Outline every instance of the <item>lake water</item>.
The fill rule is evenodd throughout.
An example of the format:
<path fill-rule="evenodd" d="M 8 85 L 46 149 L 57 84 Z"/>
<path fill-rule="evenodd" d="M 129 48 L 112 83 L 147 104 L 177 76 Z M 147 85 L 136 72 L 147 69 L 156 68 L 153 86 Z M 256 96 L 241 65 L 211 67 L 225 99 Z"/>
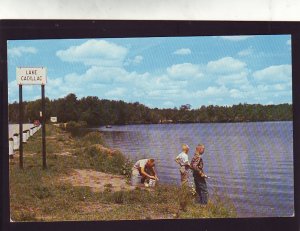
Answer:
<path fill-rule="evenodd" d="M 259 122 L 255 123 L 226 123 L 204 124 L 170 124 L 114 126 L 110 128 L 103 127 L 99 128 L 104 134 L 106 142 L 110 147 L 119 149 L 134 161 L 144 158 L 153 158 L 157 160 L 156 168 L 161 182 L 174 183 L 180 183 L 179 169 L 174 159 L 181 151 L 181 144 L 185 143 L 190 145 L 189 160 L 191 160 L 196 146 L 199 142 L 205 144 L 206 149 L 203 156 L 205 173 L 212 178 L 207 180 L 210 194 L 217 192 L 222 196 L 226 195 L 234 204 L 240 217 L 293 216 L 294 208 L 293 150 L 293 129 L 292 122 Z"/>

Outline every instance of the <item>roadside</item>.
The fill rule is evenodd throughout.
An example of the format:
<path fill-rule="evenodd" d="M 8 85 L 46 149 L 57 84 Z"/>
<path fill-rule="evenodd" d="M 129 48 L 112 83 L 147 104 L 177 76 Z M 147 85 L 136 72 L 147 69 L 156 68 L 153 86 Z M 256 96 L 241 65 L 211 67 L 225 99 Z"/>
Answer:
<path fill-rule="evenodd" d="M 10 190 L 11 216 L 13 221 L 54 221 L 77 220 L 112 220 L 135 219 L 157 219 L 231 217 L 236 217 L 235 211 L 230 203 L 221 201 L 218 197 L 204 209 L 193 203 L 194 198 L 186 191 L 174 185 L 159 185 L 153 190 L 132 187 L 128 183 L 132 163 L 119 151 L 108 148 L 104 143 L 100 132 L 92 132 L 83 136 L 75 137 L 62 129 L 51 125 L 47 125 L 47 159 L 48 169 L 42 170 L 41 139 L 41 131 L 29 139 L 28 143 L 24 145 L 24 169 L 20 170 L 18 166 L 18 158 L 17 154 L 10 162 Z"/>

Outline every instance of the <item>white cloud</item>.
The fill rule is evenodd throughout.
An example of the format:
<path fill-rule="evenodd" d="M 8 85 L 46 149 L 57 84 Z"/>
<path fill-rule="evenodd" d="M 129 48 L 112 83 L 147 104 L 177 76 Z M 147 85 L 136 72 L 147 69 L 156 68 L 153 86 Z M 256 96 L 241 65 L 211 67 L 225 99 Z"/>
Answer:
<path fill-rule="evenodd" d="M 8 55 L 12 57 L 20 57 L 24 54 L 35 54 L 37 53 L 37 49 L 33 47 L 29 47 L 19 46 L 20 47 L 16 47 L 10 48 L 8 50 Z"/>
<path fill-rule="evenodd" d="M 242 41 L 253 37 L 255 36 L 221 36 L 219 37 L 225 40 L 234 41 Z"/>
<path fill-rule="evenodd" d="M 197 65 L 189 63 L 181 63 L 183 64 L 178 64 L 172 65 L 172 66 L 167 68 L 167 72 L 170 77 L 174 79 L 181 80 L 187 80 L 193 78 L 201 78 L 203 75 L 200 70 L 200 69 L 199 65 Z"/>
<path fill-rule="evenodd" d="M 240 86 L 249 84 L 248 77 L 247 79 L 248 73 L 246 71 L 242 71 L 237 73 L 226 75 L 221 75 L 216 81 L 217 84 L 222 85 L 231 85 Z"/>
<path fill-rule="evenodd" d="M 253 48 L 251 47 L 246 49 L 245 49 L 239 52 L 238 51 L 238 56 L 245 57 L 243 56 L 248 56 L 253 54 Z"/>
<path fill-rule="evenodd" d="M 65 81 L 71 85 L 75 86 L 80 85 L 78 86 L 83 86 L 82 84 L 88 83 L 95 84 L 111 84 L 115 82 L 122 83 L 129 81 L 132 77 L 125 69 L 118 67 L 111 67 L 91 66 L 86 72 L 81 75 L 80 75 L 76 73 L 72 73 L 65 76 Z"/>
<path fill-rule="evenodd" d="M 143 60 L 143 56 L 139 55 L 137 56 L 136 56 L 132 59 L 128 58 L 124 63 L 124 66 L 127 66 L 131 64 L 137 65 L 141 63 Z"/>
<path fill-rule="evenodd" d="M 274 83 L 287 82 L 291 82 L 292 80 L 292 70 L 291 65 L 280 65 L 276 66 L 271 66 L 266 68 L 262 70 L 256 71 L 253 74 L 254 80 L 258 82 L 267 83 L 273 82 Z"/>
<path fill-rule="evenodd" d="M 198 90 L 194 95 L 197 97 L 224 97 L 228 95 L 228 88 L 227 88 L 224 86 L 217 87 L 211 86 L 210 86 L 204 90 Z"/>
<path fill-rule="evenodd" d="M 116 88 L 111 90 L 105 93 L 105 96 L 110 97 L 108 98 L 120 99 L 120 97 L 124 96 L 125 92 L 126 94 L 126 89 L 124 88 L 118 87 Z"/>
<path fill-rule="evenodd" d="M 288 41 L 287 39 L 286 45 L 291 46 L 291 39 L 289 39 Z"/>
<path fill-rule="evenodd" d="M 173 53 L 173 54 L 180 55 L 187 55 L 191 54 L 191 50 L 188 48 L 181 48 L 183 49 L 179 49 L 174 52 Z"/>
<path fill-rule="evenodd" d="M 207 70 L 210 72 L 215 73 L 231 73 L 243 70 L 246 66 L 246 63 L 243 62 L 239 60 L 235 59 L 231 57 L 225 57 L 218 60 L 208 62 L 207 66 Z"/>
<path fill-rule="evenodd" d="M 136 64 L 140 64 L 143 60 L 143 56 L 139 55 L 137 56 L 135 56 L 134 60 L 133 58 L 133 63 Z"/>
<path fill-rule="evenodd" d="M 238 99 L 245 98 L 245 94 L 246 96 L 245 92 L 241 91 L 237 89 L 232 89 L 229 91 L 230 97 Z"/>
<path fill-rule="evenodd" d="M 71 62 L 77 62 L 82 63 L 88 66 L 122 66 L 125 58 L 128 52 L 127 48 L 121 46 L 114 43 L 103 40 L 98 40 L 92 39 L 78 46 L 72 46 L 65 50 L 60 50 L 55 53 L 62 61 Z"/>

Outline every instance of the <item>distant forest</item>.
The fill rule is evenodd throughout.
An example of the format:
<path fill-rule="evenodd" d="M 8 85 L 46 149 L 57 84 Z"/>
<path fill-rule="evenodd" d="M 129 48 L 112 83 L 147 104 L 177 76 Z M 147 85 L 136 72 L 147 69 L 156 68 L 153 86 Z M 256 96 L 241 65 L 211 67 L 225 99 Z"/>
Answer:
<path fill-rule="evenodd" d="M 266 121 L 289 121 L 293 119 L 292 104 L 269 105 L 251 104 L 241 104 L 230 106 L 202 106 L 197 109 L 191 109 L 191 105 L 187 104 L 183 105 L 178 108 L 166 109 L 150 108 L 138 102 L 132 103 L 127 103 L 123 101 L 108 100 L 90 96 L 77 99 L 76 94 L 70 94 L 63 98 L 52 100 L 46 99 L 46 120 L 49 121 L 51 116 L 57 116 L 58 122 L 81 121 L 86 121 L 89 126 L 107 125 L 108 124 L 112 125 L 137 124 L 177 123 L 197 123 L 220 122 L 243 122 Z M 31 122 L 39 119 L 41 108 L 41 99 L 23 103 L 24 113 L 24 123 Z M 9 104 L 9 123 L 17 123 L 19 114 L 18 107 L 18 102 Z"/>

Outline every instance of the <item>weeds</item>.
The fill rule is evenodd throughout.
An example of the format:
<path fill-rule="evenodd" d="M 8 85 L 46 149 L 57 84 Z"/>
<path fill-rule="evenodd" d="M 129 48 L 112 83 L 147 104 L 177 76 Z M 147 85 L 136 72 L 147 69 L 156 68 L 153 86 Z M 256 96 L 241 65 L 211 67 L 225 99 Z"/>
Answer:
<path fill-rule="evenodd" d="M 45 220 L 49 221 L 68 220 L 104 220 L 137 219 L 193 218 L 214 217 L 236 217 L 235 208 L 226 200 L 216 195 L 208 204 L 206 208 L 202 208 L 193 203 L 194 197 L 189 189 L 177 187 L 176 185 L 157 185 L 154 190 L 146 189 L 138 187 L 134 190 L 113 192 L 113 184 L 106 184 L 103 192 L 93 192 L 87 187 L 77 187 L 64 183 L 59 180 L 62 175 L 68 175 L 72 168 L 87 169 L 93 169 L 99 171 L 125 175 L 130 178 L 132 164 L 120 151 L 113 151 L 105 147 L 102 135 L 98 132 L 92 132 L 78 139 L 82 146 L 78 148 L 75 144 L 74 139 L 70 138 L 68 134 L 53 126 L 47 126 L 46 130 L 48 130 L 54 139 L 47 142 L 47 162 L 48 166 L 47 170 L 42 170 L 42 155 L 27 155 L 41 152 L 41 135 L 39 130 L 24 147 L 24 169 L 20 170 L 18 164 L 10 164 L 10 198 L 11 218 L 16 221 L 38 221 Z M 57 155 L 63 148 L 76 149 L 72 156 Z"/>

